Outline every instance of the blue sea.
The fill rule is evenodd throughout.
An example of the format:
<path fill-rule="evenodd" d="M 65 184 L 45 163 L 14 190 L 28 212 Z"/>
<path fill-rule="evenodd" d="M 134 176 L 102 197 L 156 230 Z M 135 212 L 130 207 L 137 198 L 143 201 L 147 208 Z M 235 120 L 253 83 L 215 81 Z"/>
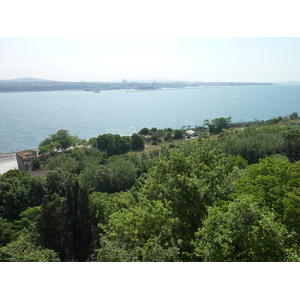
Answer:
<path fill-rule="evenodd" d="M 193 126 L 201 126 L 204 120 L 231 116 L 233 122 L 251 121 L 255 119 L 264 120 L 279 116 L 285 116 L 295 112 L 300 112 L 300 85 L 276 85 L 228 86 L 205 88 L 161 89 L 157 90 L 125 92 L 127 90 L 113 90 L 96 93 L 81 91 L 24 92 L 0 93 L 0 153 L 6 153 L 37 148 L 40 142 L 60 129 L 68 129 L 71 135 L 76 135 L 80 138 L 88 139 L 106 133 L 125 135 L 130 135 L 137 132 L 144 127 L 161 129 L 170 127 L 174 129 L 189 125 Z"/>

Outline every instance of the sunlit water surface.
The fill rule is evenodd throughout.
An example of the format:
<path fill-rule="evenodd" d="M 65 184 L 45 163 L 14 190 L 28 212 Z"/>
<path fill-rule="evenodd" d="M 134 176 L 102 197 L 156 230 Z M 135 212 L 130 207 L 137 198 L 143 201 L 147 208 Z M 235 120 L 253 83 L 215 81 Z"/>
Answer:
<path fill-rule="evenodd" d="M 97 93 L 78 91 L 33 92 L 0 93 L 0 153 L 5 153 L 28 149 L 37 148 L 40 142 L 60 129 L 66 129 L 73 135 L 87 139 L 105 133 L 128 135 L 138 132 L 142 127 L 172 128 L 176 129 L 186 125 L 201 126 L 204 120 L 232 116 L 232 122 L 260 120 L 266 120 L 274 117 L 288 115 L 295 111 L 299 113 L 300 93 L 300 85 L 284 85 L 258 86 L 249 86 L 210 88 L 188 88 L 182 89 L 128 92 L 124 90 L 104 91 Z"/>

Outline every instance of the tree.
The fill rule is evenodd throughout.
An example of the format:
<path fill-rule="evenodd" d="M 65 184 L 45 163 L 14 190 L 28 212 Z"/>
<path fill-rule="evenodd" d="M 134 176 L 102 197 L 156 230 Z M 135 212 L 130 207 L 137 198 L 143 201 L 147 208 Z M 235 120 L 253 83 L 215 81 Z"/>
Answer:
<path fill-rule="evenodd" d="M 58 142 L 64 150 L 65 150 L 74 144 L 75 144 L 77 137 L 73 136 L 70 135 L 68 130 L 66 130 L 60 129 L 62 130 L 58 130 L 57 133 L 50 135 L 52 142 Z"/>
<path fill-rule="evenodd" d="M 131 137 L 131 149 L 134 151 L 142 151 L 144 150 L 145 142 L 144 144 L 144 139 L 138 134 L 133 134 Z"/>
<path fill-rule="evenodd" d="M 38 240 L 39 244 L 46 248 L 52 249 L 60 255 L 60 259 L 64 260 L 68 257 L 68 253 L 69 247 L 71 240 L 69 236 L 69 230 L 66 225 L 68 225 L 64 216 L 66 213 L 66 198 L 60 198 L 55 194 L 51 196 L 48 195 L 44 197 L 40 213 L 37 219 L 36 228 L 38 236 Z"/>
<path fill-rule="evenodd" d="M 285 140 L 284 147 L 284 152 L 286 155 L 292 162 L 300 160 L 300 133 L 298 129 L 294 127 L 287 127 L 282 130 L 282 134 Z"/>
<path fill-rule="evenodd" d="M 267 207 L 272 210 L 281 214 L 283 207 L 285 198 L 287 194 L 293 192 L 297 195 L 297 191 L 300 187 L 300 184 L 297 179 L 300 173 L 300 162 L 293 163 L 273 159 L 268 157 L 260 160 L 258 164 L 253 164 L 245 170 L 244 175 L 239 178 L 234 184 L 234 192 L 231 197 L 235 199 L 242 195 L 253 195 L 258 203 L 261 207 Z"/>
<path fill-rule="evenodd" d="M 21 234 L 18 239 L 8 244 L 4 247 L 0 248 L 0 261 L 3 262 L 60 262 L 58 255 L 55 251 L 48 249 L 44 249 L 40 246 L 37 246 L 32 243 L 27 235 Z"/>
<path fill-rule="evenodd" d="M 154 131 L 151 136 L 151 139 L 153 143 L 153 145 L 157 145 L 160 141 L 161 143 L 161 139 L 159 133 L 156 131 Z"/>
<path fill-rule="evenodd" d="M 143 128 L 137 133 L 143 135 L 148 135 L 149 133 L 149 129 L 144 127 L 145 128 Z"/>
<path fill-rule="evenodd" d="M 164 136 L 164 140 L 167 141 L 171 141 L 172 139 L 172 133 L 169 131 L 167 131 Z"/>
<path fill-rule="evenodd" d="M 13 225 L 0 217 L 0 247 L 2 247 L 4 246 L 13 240 L 15 233 L 15 232 L 13 229 Z"/>
<path fill-rule="evenodd" d="M 116 134 L 115 135 L 111 134 L 102 134 L 104 135 L 99 135 L 97 139 L 97 148 L 102 151 L 106 152 L 109 156 L 120 154 L 124 154 L 130 150 L 130 138 L 128 137 L 121 137 L 120 135 Z"/>
<path fill-rule="evenodd" d="M 55 170 L 57 168 L 63 169 L 65 171 L 69 173 L 79 173 L 80 167 L 79 168 L 79 163 L 75 158 L 68 154 L 64 153 L 60 153 L 59 155 L 55 155 L 55 156 L 47 160 L 47 169 L 51 170 Z"/>
<path fill-rule="evenodd" d="M 150 129 L 150 134 L 152 134 L 158 131 L 156 127 L 154 127 Z"/>
<path fill-rule="evenodd" d="M 138 175 L 137 174 L 137 168 L 135 164 L 131 161 L 123 157 L 115 157 L 115 159 L 108 162 L 106 165 L 100 166 L 95 170 L 94 179 L 94 190 L 102 192 L 113 193 L 117 192 L 124 191 L 131 188 L 134 184 Z"/>
<path fill-rule="evenodd" d="M 91 146 L 96 148 L 96 146 L 97 138 L 95 137 L 93 137 L 89 139 L 87 143 L 88 145 L 92 145 Z"/>
<path fill-rule="evenodd" d="M 20 213 L 20 217 L 21 219 L 14 222 L 15 223 L 15 227 L 19 229 L 23 229 L 26 228 L 29 232 L 33 232 L 35 228 L 35 224 L 39 214 L 40 214 L 41 207 L 39 206 L 35 206 L 37 207 L 30 207 Z"/>
<path fill-rule="evenodd" d="M 46 196 L 43 200 L 41 207 L 41 213 L 37 220 L 36 228 L 39 235 L 39 240 L 41 245 L 46 248 L 52 249 L 58 253 L 62 261 L 87 261 L 92 253 L 93 233 L 93 228 L 95 219 L 90 210 L 88 196 L 86 190 L 79 187 L 78 179 L 74 178 L 70 178 L 67 183 L 66 197 L 61 198 L 55 194 L 51 196 Z"/>
<path fill-rule="evenodd" d="M 208 208 L 208 214 L 203 223 L 203 227 L 199 228 L 196 234 L 195 247 L 195 253 L 205 261 L 224 262 L 268 262 L 298 260 L 297 253 L 297 246 L 291 247 L 292 236 L 283 225 L 275 221 L 275 215 L 266 208 L 262 209 L 253 201 L 251 196 L 243 196 L 234 202 L 229 202 Z"/>
<path fill-rule="evenodd" d="M 108 193 L 96 192 L 91 193 L 89 197 L 91 205 L 96 212 L 97 223 L 103 225 L 107 225 L 112 214 L 120 211 L 123 209 L 127 209 L 132 206 L 134 206 L 137 202 L 133 195 L 131 191 L 127 191 L 125 192 L 121 192 L 109 194 Z"/>
<path fill-rule="evenodd" d="M 162 201 L 165 205 L 169 205 L 172 212 L 172 217 L 178 218 L 177 228 L 174 232 L 177 238 L 184 240 L 180 246 L 181 258 L 189 261 L 193 259 L 190 255 L 193 251 L 192 247 L 190 243 L 207 212 L 206 207 L 221 199 L 228 199 L 228 195 L 232 189 L 232 179 L 230 174 L 233 171 L 234 163 L 233 159 L 222 154 L 220 150 L 212 147 L 208 144 L 190 143 L 189 144 L 170 151 L 168 155 L 159 157 L 156 165 L 149 170 L 145 179 L 139 191 L 149 200 L 154 201 Z"/>
<path fill-rule="evenodd" d="M 300 217 L 300 207 L 299 203 L 300 197 L 300 184 L 299 180 L 300 172 L 300 162 L 291 163 L 270 158 L 261 159 L 259 163 L 251 165 L 250 167 L 246 169 L 244 175 L 237 180 L 234 185 L 234 193 L 230 196 L 234 199 L 238 199 L 242 195 L 253 196 L 256 203 L 260 208 L 266 208 L 274 212 L 275 216 L 275 220 L 281 223 L 288 229 L 290 233 L 294 233 L 294 237 L 300 244 L 300 225 L 299 221 Z"/>
<path fill-rule="evenodd" d="M 297 112 L 293 112 L 290 116 L 289 114 L 289 119 L 293 120 L 298 118 L 298 113 Z"/>
<path fill-rule="evenodd" d="M 180 139 L 184 137 L 182 130 L 176 129 L 174 131 L 174 140 L 176 140 Z"/>
<path fill-rule="evenodd" d="M 28 208 L 40 205 L 45 194 L 46 193 L 44 184 L 43 179 L 31 176 L 25 171 L 14 170 L 10 170 L 3 175 L 0 179 L 0 215 L 5 218 L 10 222 L 19 219 L 20 213 Z"/>
<path fill-rule="evenodd" d="M 52 142 L 53 141 L 49 138 L 46 138 L 46 139 L 41 142 L 40 141 L 39 148 L 42 147 L 50 145 Z"/>
<path fill-rule="evenodd" d="M 35 171 L 36 170 L 40 169 L 40 159 L 36 157 L 35 156 L 32 160 L 32 167 Z"/>
<path fill-rule="evenodd" d="M 54 142 L 50 144 L 45 146 L 39 146 L 39 153 L 40 155 L 43 154 L 49 153 L 54 154 L 61 148 L 62 148 L 61 144 L 58 142 Z"/>
<path fill-rule="evenodd" d="M 240 155 L 245 159 L 251 164 L 258 163 L 260 158 L 264 158 L 269 155 L 276 154 L 282 154 L 284 151 L 284 146 L 285 142 L 281 132 L 279 132 L 274 128 L 271 127 L 258 130 L 254 127 L 250 127 L 241 132 L 217 142 L 217 145 L 226 153 L 233 155 Z"/>
<path fill-rule="evenodd" d="M 214 119 L 210 122 L 206 119 L 203 124 L 203 126 L 208 126 L 209 128 L 210 134 L 218 134 L 224 129 L 228 129 L 229 127 L 229 123 L 231 123 L 231 117 L 226 118 L 222 117 Z"/>
<path fill-rule="evenodd" d="M 68 179 L 69 181 L 73 176 L 71 173 L 66 170 L 59 167 L 58 167 L 53 170 L 49 171 L 46 176 L 46 184 L 47 194 L 50 195 L 56 194 L 61 197 L 66 197 Z"/>
<path fill-rule="evenodd" d="M 146 200 L 141 200 L 141 205 L 129 206 L 129 208 L 120 210 L 114 213 L 110 217 L 109 222 L 105 229 L 106 233 L 101 239 L 101 248 L 98 252 L 98 261 L 105 261 L 177 261 L 179 250 L 173 238 L 172 232 L 176 219 L 172 218 L 169 210 L 165 207 L 161 201 L 150 202 Z"/>
<path fill-rule="evenodd" d="M 73 145 L 75 145 L 78 140 L 78 136 L 72 136 L 70 135 L 68 130 L 65 130 L 61 129 L 56 132 L 56 133 L 51 135 L 39 144 L 39 154 L 48 152 L 53 151 L 54 148 L 57 149 L 61 148 L 65 150 Z"/>

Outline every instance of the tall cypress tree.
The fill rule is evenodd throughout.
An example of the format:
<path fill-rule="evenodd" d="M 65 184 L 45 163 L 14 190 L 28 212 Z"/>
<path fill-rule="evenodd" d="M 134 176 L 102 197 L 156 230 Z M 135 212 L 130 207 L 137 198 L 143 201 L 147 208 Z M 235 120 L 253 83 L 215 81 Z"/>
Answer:
<path fill-rule="evenodd" d="M 69 225 L 70 234 L 72 238 L 70 250 L 71 257 L 73 257 L 77 261 L 86 261 L 88 258 L 91 251 L 91 246 L 93 238 L 92 229 L 92 221 L 93 219 L 90 212 L 88 195 L 86 190 L 79 187 L 79 183 L 77 179 L 75 179 L 69 184 L 66 199 L 67 197 L 67 208 L 66 217 L 68 221 Z"/>
<path fill-rule="evenodd" d="M 77 178 L 71 178 L 67 184 L 66 198 L 61 198 L 55 195 L 45 197 L 41 207 L 41 213 L 37 222 L 37 228 L 42 246 L 52 249 L 58 252 L 62 261 L 87 261 L 92 251 L 93 233 L 93 217 L 89 207 L 89 201 L 87 191 L 84 189 L 80 188 Z"/>

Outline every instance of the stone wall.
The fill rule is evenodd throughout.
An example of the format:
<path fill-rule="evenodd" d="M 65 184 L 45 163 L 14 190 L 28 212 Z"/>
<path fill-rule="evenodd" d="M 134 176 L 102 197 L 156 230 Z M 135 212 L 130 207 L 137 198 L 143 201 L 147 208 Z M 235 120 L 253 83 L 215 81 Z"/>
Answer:
<path fill-rule="evenodd" d="M 264 119 L 263 121 L 256 121 L 242 122 L 230 123 L 228 124 L 230 128 L 231 127 L 242 127 L 254 125 L 260 124 L 264 124 L 265 123 Z"/>
<path fill-rule="evenodd" d="M 37 156 L 37 152 L 33 150 L 24 150 L 26 151 L 21 151 L 16 153 L 16 155 L 18 167 L 19 170 L 31 171 L 32 161 L 33 158 Z"/>

